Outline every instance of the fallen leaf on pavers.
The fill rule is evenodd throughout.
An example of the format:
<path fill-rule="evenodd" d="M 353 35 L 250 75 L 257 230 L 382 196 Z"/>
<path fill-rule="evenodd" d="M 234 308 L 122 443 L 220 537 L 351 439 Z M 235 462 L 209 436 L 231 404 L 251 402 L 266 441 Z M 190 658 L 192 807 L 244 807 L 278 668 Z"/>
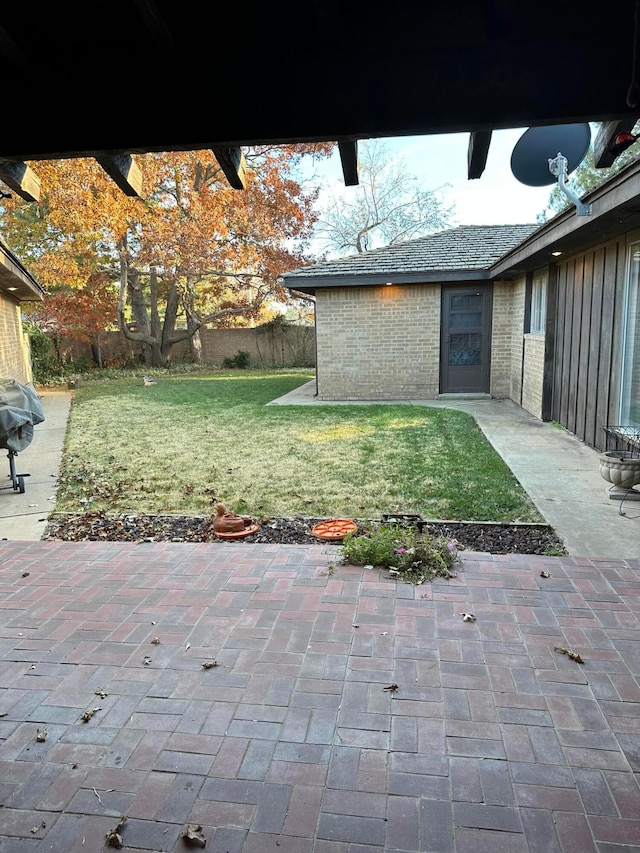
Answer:
<path fill-rule="evenodd" d="M 160 638 L 158 637 L 154 637 L 151 641 L 152 644 L 160 644 Z"/>
<path fill-rule="evenodd" d="M 93 716 L 97 711 L 101 710 L 101 708 L 97 707 L 88 710 L 83 713 L 80 718 L 82 722 L 88 722 Z"/>
<path fill-rule="evenodd" d="M 392 684 L 382 689 L 388 691 L 392 692 L 396 692 L 399 688 L 399 686 L 395 683 Z"/>
<path fill-rule="evenodd" d="M 584 661 L 579 654 L 569 649 L 563 647 L 555 646 L 554 650 L 566 655 L 572 660 L 583 665 Z"/>
<path fill-rule="evenodd" d="M 540 572 L 540 577 L 545 578 L 550 578 L 551 576 L 549 572 L 544 570 Z"/>
<path fill-rule="evenodd" d="M 201 825 L 193 826 L 195 825 L 187 825 L 181 834 L 181 837 L 188 846 L 199 847 L 205 848 L 206 840 L 203 834 Z"/>
<path fill-rule="evenodd" d="M 107 692 L 102 689 L 103 688 L 98 688 L 94 693 L 101 698 L 105 698 L 108 696 Z"/>
<path fill-rule="evenodd" d="M 151 663 L 152 662 L 150 657 L 145 655 L 143 662 L 144 665 L 150 665 Z"/>
<path fill-rule="evenodd" d="M 218 666 L 218 664 L 217 660 L 213 660 L 213 661 L 206 662 L 201 665 L 205 669 L 209 669 Z"/>
<path fill-rule="evenodd" d="M 45 742 L 48 732 L 46 728 L 40 729 L 39 727 L 37 730 L 36 738 L 37 742 Z"/>
<path fill-rule="evenodd" d="M 123 840 L 120 831 L 127 819 L 127 817 L 123 816 L 115 827 L 106 833 L 106 840 L 107 846 L 113 847 L 119 849 L 123 847 Z"/>
<path fill-rule="evenodd" d="M 41 829 L 46 828 L 46 823 L 43 821 L 40 826 L 33 826 L 30 831 L 33 834 L 37 834 L 40 830 Z"/>
<path fill-rule="evenodd" d="M 461 614 L 463 621 L 470 622 L 475 622 L 476 620 L 476 616 L 470 613 L 462 612 Z"/>

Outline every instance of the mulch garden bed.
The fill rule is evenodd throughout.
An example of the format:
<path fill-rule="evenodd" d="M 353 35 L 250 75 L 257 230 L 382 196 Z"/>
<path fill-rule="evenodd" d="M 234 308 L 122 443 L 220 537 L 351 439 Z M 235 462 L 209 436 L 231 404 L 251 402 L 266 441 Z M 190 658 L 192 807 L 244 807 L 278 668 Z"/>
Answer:
<path fill-rule="evenodd" d="M 137 541 L 206 542 L 221 541 L 213 531 L 211 516 L 125 514 L 117 515 L 100 512 L 89 512 L 81 514 L 55 514 L 50 517 L 43 539 L 71 541 Z M 435 536 L 442 535 L 457 541 L 459 550 L 499 554 L 566 555 L 566 550 L 562 541 L 551 527 L 545 524 L 516 524 L 477 522 L 420 521 L 418 526 Z M 293 517 L 256 518 L 259 528 L 254 534 L 230 541 L 239 547 L 246 543 L 268 543 L 297 545 L 318 544 L 323 541 L 312 534 L 312 527 L 325 519 Z"/>

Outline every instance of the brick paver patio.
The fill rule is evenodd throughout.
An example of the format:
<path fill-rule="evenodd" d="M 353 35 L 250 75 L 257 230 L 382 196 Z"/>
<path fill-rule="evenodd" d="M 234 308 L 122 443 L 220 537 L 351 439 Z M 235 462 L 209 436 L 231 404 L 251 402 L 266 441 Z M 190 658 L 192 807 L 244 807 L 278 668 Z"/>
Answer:
<path fill-rule="evenodd" d="M 620 853 L 640 850 L 640 562 L 466 554 L 457 577 L 416 587 L 398 583 L 375 571 L 338 564 L 336 546 L 284 546 L 247 544 L 2 542 L 0 566 L 0 852 L 88 853 L 106 849 L 106 835 L 127 817 L 119 832 L 126 851 L 176 851 L 188 849 L 181 834 L 188 825 L 200 827 L 210 853 L 416 853 Z M 558 646 L 580 654 L 583 665 L 554 649 Z M 474 613 L 476 621 L 462 621 L 462 611 Z"/>

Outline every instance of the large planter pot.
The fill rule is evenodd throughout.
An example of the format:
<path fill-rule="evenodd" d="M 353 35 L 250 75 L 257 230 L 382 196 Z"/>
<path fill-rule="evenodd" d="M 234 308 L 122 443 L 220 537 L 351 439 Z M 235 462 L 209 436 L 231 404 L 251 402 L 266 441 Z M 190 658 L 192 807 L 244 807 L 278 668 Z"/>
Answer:
<path fill-rule="evenodd" d="M 608 451 L 600 454 L 599 461 L 599 470 L 602 477 L 613 486 L 619 489 L 630 489 L 635 485 L 640 483 L 640 455 L 627 451 Z"/>

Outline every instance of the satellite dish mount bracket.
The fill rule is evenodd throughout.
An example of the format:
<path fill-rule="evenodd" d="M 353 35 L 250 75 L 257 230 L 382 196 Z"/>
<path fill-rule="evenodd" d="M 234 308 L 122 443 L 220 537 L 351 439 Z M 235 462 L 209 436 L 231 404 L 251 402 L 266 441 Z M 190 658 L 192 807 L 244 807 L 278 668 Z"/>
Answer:
<path fill-rule="evenodd" d="M 557 182 L 560 189 L 573 203 L 576 207 L 576 214 L 579 216 L 587 216 L 592 214 L 592 205 L 583 203 L 566 185 L 567 175 L 567 159 L 559 152 L 555 158 L 548 160 L 549 170 L 553 175 L 557 177 Z"/>

